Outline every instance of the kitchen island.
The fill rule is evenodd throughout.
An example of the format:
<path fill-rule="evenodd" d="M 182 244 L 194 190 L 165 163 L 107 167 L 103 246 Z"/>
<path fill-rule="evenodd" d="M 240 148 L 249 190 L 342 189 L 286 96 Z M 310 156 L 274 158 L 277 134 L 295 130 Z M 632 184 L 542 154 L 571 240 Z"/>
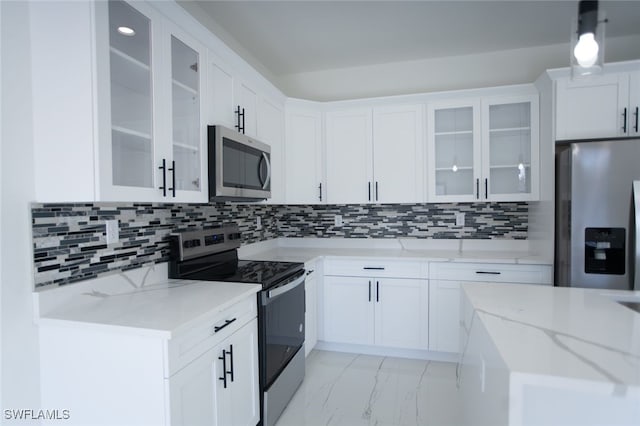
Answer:
<path fill-rule="evenodd" d="M 458 381 L 465 409 L 466 425 L 640 425 L 640 314 L 616 302 L 622 299 L 631 300 L 640 298 L 640 292 L 619 292 L 526 285 L 516 286 L 491 283 L 467 283 L 462 286 L 461 354 L 458 369 Z"/>

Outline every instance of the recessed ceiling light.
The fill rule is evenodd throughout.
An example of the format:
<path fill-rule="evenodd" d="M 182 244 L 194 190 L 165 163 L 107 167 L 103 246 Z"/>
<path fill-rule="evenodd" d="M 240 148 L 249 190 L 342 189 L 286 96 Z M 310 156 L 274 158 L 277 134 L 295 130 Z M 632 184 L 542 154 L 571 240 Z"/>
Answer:
<path fill-rule="evenodd" d="M 121 26 L 117 28 L 117 31 L 121 34 L 127 36 L 134 36 L 135 34 L 134 28 L 133 30 L 132 28 L 125 26 Z"/>

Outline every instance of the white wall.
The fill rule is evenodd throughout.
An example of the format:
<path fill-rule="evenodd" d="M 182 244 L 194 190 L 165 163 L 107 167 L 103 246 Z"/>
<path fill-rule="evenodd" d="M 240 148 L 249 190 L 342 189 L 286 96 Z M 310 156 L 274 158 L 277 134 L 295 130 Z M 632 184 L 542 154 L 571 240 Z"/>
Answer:
<path fill-rule="evenodd" d="M 31 291 L 33 287 L 32 256 L 32 242 L 30 216 L 30 202 L 34 197 L 34 166 L 30 45 L 29 2 L 0 2 L 1 18 L 0 32 L 2 71 L 2 125 L 0 181 L 1 185 L 0 246 L 0 268 L 2 360 L 1 370 L 2 389 L 1 414 L 4 421 L 4 409 L 39 409 L 39 363 L 37 330 L 33 323 Z M 14 423 L 29 424 L 28 420 Z"/>
<path fill-rule="evenodd" d="M 287 75 L 278 77 L 274 82 L 288 97 L 320 101 L 337 100 L 427 92 L 487 87 L 534 82 L 546 69 L 559 68 L 569 66 L 569 43 L 495 52 L 488 54 L 481 54 L 392 63 Z M 615 62 L 640 58 L 640 35 L 605 40 L 605 62 Z"/>

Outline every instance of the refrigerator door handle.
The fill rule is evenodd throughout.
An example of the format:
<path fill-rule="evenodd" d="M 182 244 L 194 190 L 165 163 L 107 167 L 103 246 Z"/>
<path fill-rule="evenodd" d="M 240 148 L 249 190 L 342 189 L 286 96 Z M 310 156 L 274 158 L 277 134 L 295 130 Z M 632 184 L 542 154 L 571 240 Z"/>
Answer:
<path fill-rule="evenodd" d="M 640 290 L 640 179 L 633 182 L 632 208 L 633 207 L 631 215 L 632 226 L 630 230 L 632 234 L 630 240 L 632 256 L 631 263 L 631 277 L 630 284 L 632 287 L 631 289 L 636 291 Z"/>

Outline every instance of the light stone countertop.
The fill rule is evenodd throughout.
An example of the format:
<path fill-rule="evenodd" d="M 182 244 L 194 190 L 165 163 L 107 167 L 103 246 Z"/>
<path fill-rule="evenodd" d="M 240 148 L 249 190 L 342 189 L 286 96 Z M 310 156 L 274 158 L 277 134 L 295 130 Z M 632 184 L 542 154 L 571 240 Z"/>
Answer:
<path fill-rule="evenodd" d="M 612 298 L 640 301 L 640 292 L 626 291 L 613 292 L 601 290 L 524 285 L 464 283 L 462 287 L 465 295 L 464 324 L 467 334 L 473 327 L 473 320 L 482 322 L 499 354 L 510 372 L 532 376 L 567 379 L 586 387 L 585 382 L 612 387 L 610 391 L 636 398 L 640 405 L 640 314 L 615 302 Z"/>
<path fill-rule="evenodd" d="M 241 247 L 239 253 L 240 259 L 278 261 L 306 262 L 322 257 L 334 256 L 339 257 L 374 258 L 386 258 L 440 262 L 489 263 L 552 265 L 553 261 L 547 257 L 529 253 L 526 241 L 462 240 L 434 240 L 392 239 L 388 240 L 324 238 L 279 238 Z"/>
<path fill-rule="evenodd" d="M 262 289 L 260 285 L 205 281 L 179 280 L 167 279 L 167 264 L 108 276 L 60 288 L 34 293 L 36 322 L 40 325 L 60 325 L 110 330 L 148 336 L 153 336 L 169 339 L 176 334 L 188 329 L 206 317 L 213 315 L 253 295 Z M 152 270 L 152 277 L 144 271 Z"/>

